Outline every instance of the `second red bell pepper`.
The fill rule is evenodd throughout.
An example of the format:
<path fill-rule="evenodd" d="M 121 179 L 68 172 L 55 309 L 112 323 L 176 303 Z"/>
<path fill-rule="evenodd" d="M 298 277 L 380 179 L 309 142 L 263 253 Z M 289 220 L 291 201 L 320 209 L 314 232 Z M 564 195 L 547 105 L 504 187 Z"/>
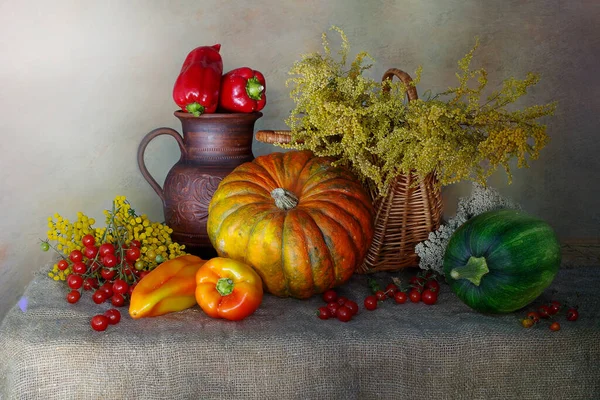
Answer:
<path fill-rule="evenodd" d="M 176 80 L 173 90 L 173 98 L 176 104 L 184 111 L 188 112 L 194 116 L 198 116 L 204 113 L 215 113 L 219 102 L 219 94 L 221 79 L 223 71 L 223 64 L 221 56 L 219 52 L 221 45 L 216 44 L 212 46 L 201 46 L 191 51 L 186 58 L 183 64 L 179 75 Z"/>
<path fill-rule="evenodd" d="M 225 111 L 248 113 L 262 110 L 266 103 L 266 86 L 265 79 L 262 73 L 247 67 L 242 67 L 230 71 L 223 75 L 221 82 L 219 104 L 219 108 Z"/>

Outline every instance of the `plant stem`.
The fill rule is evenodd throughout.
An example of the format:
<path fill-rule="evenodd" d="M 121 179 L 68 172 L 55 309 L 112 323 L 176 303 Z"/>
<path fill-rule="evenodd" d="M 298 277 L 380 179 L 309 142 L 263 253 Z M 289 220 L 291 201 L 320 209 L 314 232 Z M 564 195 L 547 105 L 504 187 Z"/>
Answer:
<path fill-rule="evenodd" d="M 489 271 L 485 257 L 479 257 L 471 256 L 468 261 L 466 265 L 455 268 L 451 270 L 450 275 L 454 280 L 462 279 L 466 279 L 473 283 L 474 285 L 479 286 L 481 282 L 482 277 L 488 273 Z"/>
<path fill-rule="evenodd" d="M 299 200 L 297 196 L 289 190 L 281 188 L 277 188 L 271 191 L 271 195 L 275 201 L 276 206 L 281 209 L 286 211 L 294 208 L 298 204 Z"/>
<path fill-rule="evenodd" d="M 216 288 L 217 290 L 221 296 L 226 296 L 232 293 L 234 287 L 234 283 L 232 279 L 228 278 L 221 278 L 217 281 Z"/>

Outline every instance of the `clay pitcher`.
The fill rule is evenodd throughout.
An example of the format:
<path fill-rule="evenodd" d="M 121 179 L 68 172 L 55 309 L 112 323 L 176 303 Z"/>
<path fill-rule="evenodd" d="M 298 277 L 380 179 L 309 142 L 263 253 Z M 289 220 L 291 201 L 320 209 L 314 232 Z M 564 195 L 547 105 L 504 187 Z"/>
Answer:
<path fill-rule="evenodd" d="M 208 238 L 206 227 L 209 203 L 221 180 L 240 164 L 253 160 L 252 145 L 255 121 L 263 115 L 259 112 L 249 113 L 222 113 L 206 114 L 196 117 L 181 111 L 177 111 L 173 114 L 182 122 L 182 135 L 170 128 L 158 128 L 148 133 L 142 140 L 138 148 L 137 160 L 141 173 L 162 200 L 165 222 L 173 231 L 171 236 L 174 242 L 186 245 L 186 251 L 207 259 L 217 255 Z M 181 157 L 168 173 L 162 188 L 149 173 L 144 162 L 144 152 L 150 141 L 159 135 L 171 135 L 177 142 L 181 152 Z"/>

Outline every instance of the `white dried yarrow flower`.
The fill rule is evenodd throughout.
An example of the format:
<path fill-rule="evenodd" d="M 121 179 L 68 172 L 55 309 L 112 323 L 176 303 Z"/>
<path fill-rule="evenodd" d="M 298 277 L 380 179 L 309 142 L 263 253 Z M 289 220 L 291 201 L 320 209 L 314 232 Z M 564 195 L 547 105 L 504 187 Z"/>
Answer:
<path fill-rule="evenodd" d="M 485 187 L 477 183 L 473 183 L 471 196 L 459 198 L 456 215 L 440 226 L 436 231 L 430 232 L 428 239 L 416 245 L 415 250 L 420 259 L 419 264 L 419 268 L 427 270 L 431 269 L 444 276 L 443 267 L 443 262 L 445 250 L 452 235 L 459 227 L 471 218 L 482 213 L 493 210 L 502 209 L 521 209 L 521 206 L 517 203 L 500 195 L 498 191 L 490 187 Z"/>

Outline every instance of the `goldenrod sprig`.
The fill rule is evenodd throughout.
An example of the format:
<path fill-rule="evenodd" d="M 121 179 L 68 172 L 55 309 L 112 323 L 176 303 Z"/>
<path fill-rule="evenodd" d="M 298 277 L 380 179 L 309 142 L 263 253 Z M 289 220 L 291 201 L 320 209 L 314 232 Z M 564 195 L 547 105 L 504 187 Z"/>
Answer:
<path fill-rule="evenodd" d="M 458 62 L 457 85 L 444 92 L 408 102 L 406 98 L 407 87 L 401 82 L 379 82 L 364 76 L 363 72 L 373 66 L 363 64 L 366 59 L 375 61 L 368 53 L 360 51 L 348 68 L 346 65 L 350 47 L 347 37 L 339 27 L 331 27 L 341 36 L 341 46 L 338 52 L 339 61 L 333 57 L 325 32 L 322 39 L 324 52 L 306 54 L 290 68 L 291 78 L 286 82 L 296 106 L 285 121 L 291 131 L 292 142 L 281 147 L 312 150 L 316 155 L 335 157 L 338 163 L 349 167 L 376 193 L 383 194 L 395 175 L 413 172 L 422 177 L 434 172 L 442 186 L 464 180 L 472 180 L 485 185 L 486 180 L 499 166 L 503 167 L 511 181 L 510 160 L 517 158 L 517 168 L 526 167 L 528 159 L 536 159 L 549 140 L 545 127 L 538 119 L 554 114 L 556 103 L 526 107 L 517 111 L 506 109 L 527 93 L 528 89 L 539 82 L 539 76 L 530 72 L 524 79 L 507 78 L 501 88 L 482 101 L 481 97 L 488 83 L 487 71 L 483 68 L 471 70 L 470 66 L 479 42 Z M 420 67 L 416 72 L 413 86 L 419 82 L 422 73 Z"/>

